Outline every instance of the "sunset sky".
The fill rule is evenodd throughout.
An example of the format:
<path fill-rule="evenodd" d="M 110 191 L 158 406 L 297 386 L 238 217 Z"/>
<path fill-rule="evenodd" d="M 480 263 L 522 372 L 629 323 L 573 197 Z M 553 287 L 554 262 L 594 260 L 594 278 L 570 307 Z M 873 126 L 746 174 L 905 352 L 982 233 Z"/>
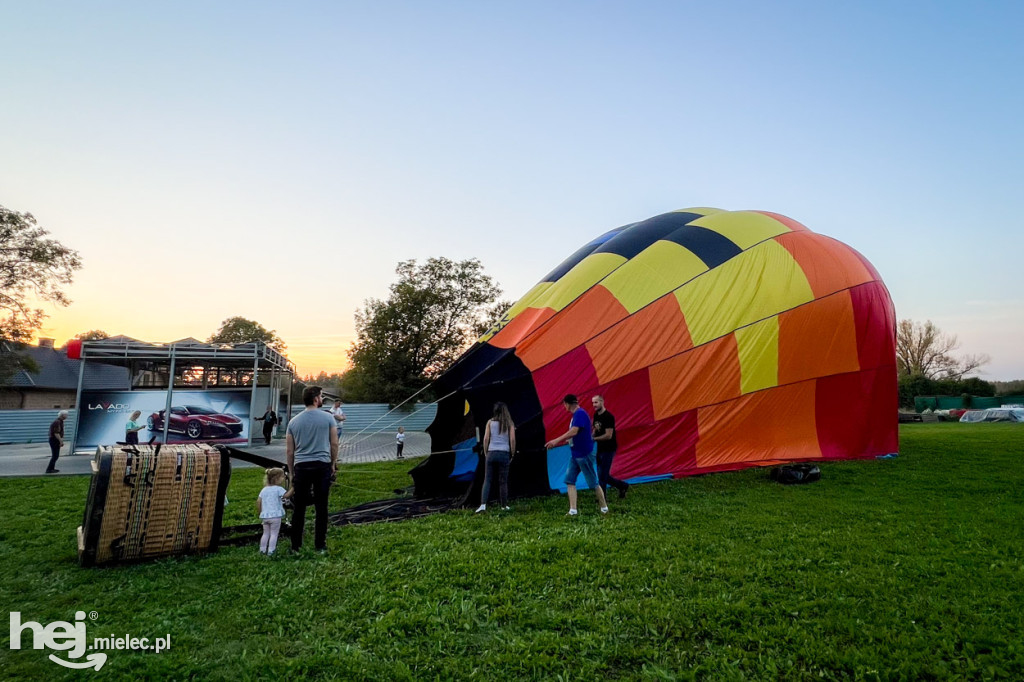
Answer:
<path fill-rule="evenodd" d="M 1024 2 L 517 2 L 0 2 L 0 205 L 35 215 L 41 225 L 84 257 L 65 309 L 52 308 L 42 335 L 64 340 L 90 328 L 152 341 L 209 337 L 225 318 L 241 314 L 277 331 L 302 374 L 343 369 L 354 332 L 353 314 L 367 297 L 385 297 L 399 260 L 477 257 L 513 300 L 578 247 L 609 229 L 689 205 L 780 212 L 854 247 L 872 261 L 888 285 L 900 318 L 928 319 L 961 338 L 963 352 L 991 355 L 984 379 L 1024 379 L 1024 291 L 1020 276 L 1024 229 L 1019 220 L 1024 173 L 1024 40 Z"/>

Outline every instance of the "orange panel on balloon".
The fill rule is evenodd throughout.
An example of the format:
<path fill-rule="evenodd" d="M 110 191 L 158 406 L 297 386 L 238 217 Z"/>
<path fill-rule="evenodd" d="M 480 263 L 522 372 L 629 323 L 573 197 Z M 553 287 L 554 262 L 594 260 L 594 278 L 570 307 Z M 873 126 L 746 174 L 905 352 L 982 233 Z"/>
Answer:
<path fill-rule="evenodd" d="M 670 294 L 647 306 L 587 343 L 587 347 L 593 360 L 600 382 L 605 383 L 691 349 L 692 343 L 685 319 L 674 295 Z M 647 343 L 637 344 L 638 339 L 645 339 Z"/>
<path fill-rule="evenodd" d="M 741 372 L 735 335 L 730 334 L 726 336 L 693 349 L 649 368 L 654 414 L 658 420 L 699 407 L 729 400 L 741 394 Z"/>
<path fill-rule="evenodd" d="M 705 407 L 698 410 L 698 427 L 700 435 L 696 445 L 696 461 L 699 468 L 720 466 L 734 463 L 821 458 L 821 451 L 817 436 L 814 380 L 752 393 L 726 403 Z"/>
<path fill-rule="evenodd" d="M 873 280 L 874 276 L 865 266 L 860 256 L 848 246 L 827 237 L 808 231 L 806 232 L 792 232 L 778 236 L 774 239 L 790 252 L 803 271 L 811 287 L 813 294 L 817 298 Z"/>
<path fill-rule="evenodd" d="M 856 371 L 860 369 L 857 345 L 857 334 L 855 317 L 849 291 L 843 291 L 779 314 L 779 349 L 778 384 L 787 384 L 812 378 Z"/>
<path fill-rule="evenodd" d="M 768 216 L 785 225 L 795 232 L 798 231 L 808 231 L 808 228 L 799 222 L 788 217 L 777 213 L 766 211 L 753 210 L 752 213 L 759 213 Z"/>
<path fill-rule="evenodd" d="M 565 309 L 539 332 L 532 335 L 517 346 L 516 353 L 528 368 L 534 371 L 585 343 L 603 330 L 627 316 L 627 311 L 611 293 L 601 285 L 596 285 Z"/>
<path fill-rule="evenodd" d="M 500 331 L 487 342 L 492 345 L 501 348 L 513 348 L 532 331 L 552 317 L 557 312 L 550 308 L 528 308 L 516 316 Z"/>

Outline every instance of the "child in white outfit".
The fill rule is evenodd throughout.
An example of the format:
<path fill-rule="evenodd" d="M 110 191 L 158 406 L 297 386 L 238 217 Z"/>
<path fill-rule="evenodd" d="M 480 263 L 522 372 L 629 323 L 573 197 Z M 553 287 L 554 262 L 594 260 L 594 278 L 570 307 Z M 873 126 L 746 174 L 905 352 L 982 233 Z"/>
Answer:
<path fill-rule="evenodd" d="M 404 427 L 399 426 L 396 434 L 397 456 L 396 454 L 397 459 L 403 459 L 403 454 L 404 444 L 406 436 L 405 437 Z"/>
<path fill-rule="evenodd" d="M 257 507 L 263 527 L 263 532 L 260 543 L 260 550 L 262 554 L 272 555 L 275 551 L 282 521 L 285 516 L 285 512 L 282 501 L 293 496 L 294 489 L 285 490 L 281 485 L 285 478 L 285 471 L 280 468 L 272 468 L 267 470 L 264 481 L 264 487 L 257 498 Z"/>

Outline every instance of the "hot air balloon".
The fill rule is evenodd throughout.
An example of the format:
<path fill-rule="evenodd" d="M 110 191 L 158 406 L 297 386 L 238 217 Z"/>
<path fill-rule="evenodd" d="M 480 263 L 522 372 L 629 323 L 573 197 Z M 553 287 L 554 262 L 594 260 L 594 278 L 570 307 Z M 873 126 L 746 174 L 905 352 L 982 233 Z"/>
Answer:
<path fill-rule="evenodd" d="M 468 495 L 480 464 L 476 440 L 496 401 L 506 402 L 517 425 L 518 450 L 510 470 L 510 494 L 520 496 L 564 491 L 563 477 L 569 457 L 568 446 L 545 452 L 544 442 L 567 431 L 569 418 L 561 404 L 564 394 L 575 393 L 584 407 L 599 393 L 616 416 L 618 449 L 611 474 L 632 483 L 789 462 L 876 457 L 898 451 L 894 308 L 878 272 L 855 250 L 777 213 L 693 208 L 668 213 L 606 232 L 572 254 L 528 292 L 434 384 L 439 399 L 436 419 L 428 429 L 433 454 L 412 472 L 418 496 Z"/>

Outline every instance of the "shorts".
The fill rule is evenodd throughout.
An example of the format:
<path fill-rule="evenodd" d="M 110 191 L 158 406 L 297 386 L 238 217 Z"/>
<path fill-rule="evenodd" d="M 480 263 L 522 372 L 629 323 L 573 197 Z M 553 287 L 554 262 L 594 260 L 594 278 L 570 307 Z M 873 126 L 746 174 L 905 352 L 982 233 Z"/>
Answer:
<path fill-rule="evenodd" d="M 575 486 L 578 475 L 582 473 L 589 488 L 595 489 L 598 484 L 596 469 L 596 456 L 593 453 L 581 458 L 570 457 L 570 460 L 564 481 L 565 485 L 570 486 Z"/>

